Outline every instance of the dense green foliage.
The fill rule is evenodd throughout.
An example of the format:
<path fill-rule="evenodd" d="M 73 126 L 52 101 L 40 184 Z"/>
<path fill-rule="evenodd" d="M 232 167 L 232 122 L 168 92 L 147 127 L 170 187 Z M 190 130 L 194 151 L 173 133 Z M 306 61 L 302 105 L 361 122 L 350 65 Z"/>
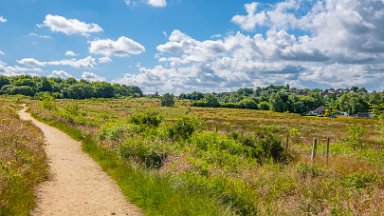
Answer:
<path fill-rule="evenodd" d="M 236 91 L 219 93 L 210 93 L 206 94 L 198 92 L 194 92 L 189 94 L 180 94 L 179 99 L 183 100 L 187 99 L 193 101 L 192 106 L 209 107 L 218 107 L 235 108 L 250 109 L 271 110 L 275 112 L 288 112 L 305 114 L 323 105 L 327 107 L 329 114 L 334 113 L 338 110 L 352 114 L 363 113 L 371 110 L 378 116 L 384 109 L 384 92 L 373 92 L 369 93 L 365 88 L 353 87 L 350 89 L 328 89 L 324 90 L 318 89 L 303 89 L 291 88 L 288 86 L 275 86 L 271 85 L 264 88 L 242 88 Z"/>
<path fill-rule="evenodd" d="M 161 98 L 161 106 L 169 107 L 173 107 L 175 103 L 174 96 L 168 93 L 164 94 Z"/>
<path fill-rule="evenodd" d="M 126 96 L 133 97 L 141 97 L 143 94 L 139 87 L 133 86 L 128 86 L 117 84 L 113 84 L 106 82 L 90 82 L 83 80 L 77 80 L 73 78 L 64 79 L 58 78 L 34 77 L 25 75 L 8 77 L 0 75 L 0 94 L 14 95 L 19 94 L 27 96 L 38 97 L 42 94 L 50 94 L 55 98 L 68 98 L 75 99 L 98 98 L 103 98 L 126 97 Z"/>

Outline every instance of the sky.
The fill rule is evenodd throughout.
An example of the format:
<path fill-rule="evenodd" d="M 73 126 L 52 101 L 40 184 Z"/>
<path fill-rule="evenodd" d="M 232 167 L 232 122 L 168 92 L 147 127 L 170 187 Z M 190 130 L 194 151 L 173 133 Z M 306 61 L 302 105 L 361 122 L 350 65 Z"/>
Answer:
<path fill-rule="evenodd" d="M 271 85 L 287 85 L 300 88 L 345 88 L 357 85 L 372 90 L 384 91 L 384 0 L 262 0 L 256 1 L 232 0 L 0 0 L 0 74 L 5 75 L 29 74 L 41 76 L 84 79 L 91 81 L 105 81 L 138 86 L 146 93 L 161 92 L 179 93 L 196 91 L 211 92 L 229 91 L 244 87 L 256 88 Z"/>

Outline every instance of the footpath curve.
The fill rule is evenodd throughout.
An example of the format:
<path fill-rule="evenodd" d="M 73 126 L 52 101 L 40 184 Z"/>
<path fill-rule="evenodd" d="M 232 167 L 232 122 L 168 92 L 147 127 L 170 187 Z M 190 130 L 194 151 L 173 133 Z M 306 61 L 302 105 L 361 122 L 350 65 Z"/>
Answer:
<path fill-rule="evenodd" d="M 50 168 L 51 177 L 48 181 L 41 183 L 38 187 L 36 192 L 37 202 L 37 207 L 32 211 L 31 215 L 59 215 L 85 216 L 90 215 L 94 216 L 119 215 L 129 215 L 136 216 L 143 215 L 137 207 L 127 202 L 120 189 L 110 176 L 108 176 L 92 158 L 82 151 L 81 147 L 81 143 L 73 139 L 64 133 L 57 129 L 40 122 L 33 118 L 30 114 L 26 112 L 25 104 L 23 109 L 18 112 L 21 119 L 26 121 L 30 121 L 39 128 L 44 134 L 46 144 L 44 148 L 47 155 Z"/>

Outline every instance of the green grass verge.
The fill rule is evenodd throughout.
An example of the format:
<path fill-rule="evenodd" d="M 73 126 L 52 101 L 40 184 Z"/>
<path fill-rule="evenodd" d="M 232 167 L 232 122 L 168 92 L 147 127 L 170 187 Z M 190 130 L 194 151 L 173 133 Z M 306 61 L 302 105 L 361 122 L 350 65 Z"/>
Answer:
<path fill-rule="evenodd" d="M 49 121 L 42 119 L 35 115 L 32 115 L 37 119 L 61 130 L 69 135 L 73 138 L 82 142 L 83 150 L 89 154 L 93 159 L 99 163 L 103 170 L 115 180 L 128 200 L 135 204 L 143 210 L 146 215 L 165 215 L 169 216 L 176 215 L 197 215 L 201 216 L 206 215 L 233 215 L 230 209 L 221 203 L 215 198 L 202 193 L 193 193 L 184 185 L 168 176 L 165 176 L 140 169 L 135 169 L 128 163 L 119 158 L 116 153 L 108 151 L 101 147 L 89 136 L 83 135 L 80 130 L 61 122 Z"/>

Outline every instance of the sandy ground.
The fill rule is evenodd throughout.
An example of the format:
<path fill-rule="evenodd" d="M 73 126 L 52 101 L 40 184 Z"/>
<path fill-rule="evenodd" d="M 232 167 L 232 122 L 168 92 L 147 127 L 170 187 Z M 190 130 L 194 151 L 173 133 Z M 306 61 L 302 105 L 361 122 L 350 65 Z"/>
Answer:
<path fill-rule="evenodd" d="M 94 216 L 99 215 L 142 215 L 141 211 L 133 205 L 128 203 L 116 183 L 105 173 L 101 169 L 98 164 L 82 151 L 80 143 L 57 129 L 42 123 L 32 118 L 30 114 L 25 112 L 25 108 L 18 113 L 22 120 L 28 120 L 41 129 L 44 134 L 46 141 L 45 151 L 48 157 L 52 178 L 38 186 L 36 194 L 37 198 L 37 206 L 31 215 L 65 215 L 82 216 L 90 215 Z"/>

